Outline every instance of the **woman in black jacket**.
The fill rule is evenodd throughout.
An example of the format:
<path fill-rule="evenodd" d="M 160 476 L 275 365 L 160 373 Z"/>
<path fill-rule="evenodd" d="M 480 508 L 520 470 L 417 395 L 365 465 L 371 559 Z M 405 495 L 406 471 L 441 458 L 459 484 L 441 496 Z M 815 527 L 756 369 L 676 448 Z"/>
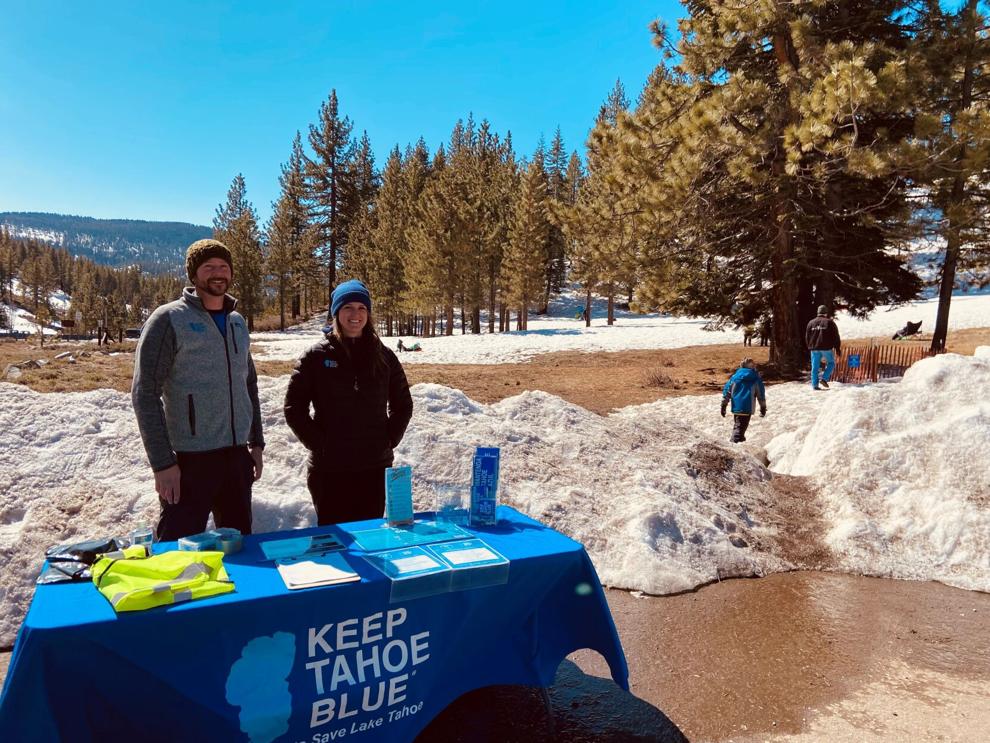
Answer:
<path fill-rule="evenodd" d="M 284 405 L 285 421 L 310 452 L 308 485 L 320 525 L 381 517 L 384 513 L 385 495 L 384 469 L 393 464 L 393 449 L 400 443 L 412 414 L 412 401 L 404 371 L 395 354 L 381 343 L 372 323 L 370 293 L 362 282 L 353 279 L 339 285 L 332 294 L 330 317 L 333 325 L 324 340 L 309 349 L 298 361 L 289 382 Z M 315 415 L 309 415 L 311 402 Z"/>

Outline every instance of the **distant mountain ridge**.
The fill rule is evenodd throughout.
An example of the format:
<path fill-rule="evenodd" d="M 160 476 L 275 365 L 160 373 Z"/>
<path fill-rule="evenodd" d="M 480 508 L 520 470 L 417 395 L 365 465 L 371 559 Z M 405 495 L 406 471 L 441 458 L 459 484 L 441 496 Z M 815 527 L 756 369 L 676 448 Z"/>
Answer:
<path fill-rule="evenodd" d="M 181 270 L 187 246 L 196 240 L 213 235 L 210 227 L 181 222 L 167 222 L 121 219 L 99 219 L 88 217 L 46 213 L 20 212 L 0 212 L 0 225 L 5 225 L 12 236 L 39 240 L 67 250 L 71 255 L 89 258 L 97 263 L 117 267 L 137 264 L 144 270 L 155 273 L 168 273 Z"/>

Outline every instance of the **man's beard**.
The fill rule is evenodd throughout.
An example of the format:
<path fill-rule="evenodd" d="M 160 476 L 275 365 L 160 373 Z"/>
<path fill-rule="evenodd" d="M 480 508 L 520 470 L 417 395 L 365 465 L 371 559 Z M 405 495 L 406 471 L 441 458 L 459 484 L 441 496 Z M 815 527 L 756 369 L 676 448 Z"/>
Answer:
<path fill-rule="evenodd" d="M 225 279 L 213 279 L 197 283 L 196 288 L 212 296 L 224 296 L 229 286 L 229 282 Z"/>

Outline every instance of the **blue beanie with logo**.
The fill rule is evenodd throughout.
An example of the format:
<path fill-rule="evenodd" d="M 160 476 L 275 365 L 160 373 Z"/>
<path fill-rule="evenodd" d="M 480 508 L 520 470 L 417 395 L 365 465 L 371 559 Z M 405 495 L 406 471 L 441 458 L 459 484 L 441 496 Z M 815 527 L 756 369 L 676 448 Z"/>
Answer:
<path fill-rule="evenodd" d="M 370 313 L 372 307 L 370 294 L 368 288 L 360 280 L 352 279 L 339 284 L 333 291 L 331 297 L 331 305 L 330 314 L 327 320 L 332 320 L 336 315 L 341 307 L 346 304 L 352 302 L 359 302 L 365 305 Z"/>

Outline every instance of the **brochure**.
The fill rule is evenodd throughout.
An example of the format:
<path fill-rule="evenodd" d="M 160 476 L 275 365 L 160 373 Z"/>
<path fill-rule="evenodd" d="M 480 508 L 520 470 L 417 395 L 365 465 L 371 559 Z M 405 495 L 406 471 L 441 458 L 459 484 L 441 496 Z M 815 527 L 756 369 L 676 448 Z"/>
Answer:
<path fill-rule="evenodd" d="M 494 525 L 496 521 L 497 490 L 499 474 L 500 452 L 499 448 L 477 447 L 473 464 L 473 478 L 471 490 L 471 506 L 470 521 L 471 525 Z"/>
<path fill-rule="evenodd" d="M 266 560 L 274 560 L 282 558 L 321 554 L 326 552 L 344 549 L 344 544 L 333 534 L 320 534 L 311 536 L 287 538 L 262 542 L 260 545 Z"/>
<path fill-rule="evenodd" d="M 508 563 L 507 559 L 501 555 L 481 539 L 470 539 L 460 541 L 434 545 L 428 548 L 454 569 L 469 568 Z"/>
<path fill-rule="evenodd" d="M 432 554 L 422 547 L 412 547 L 405 549 L 393 550 L 365 556 L 365 559 L 391 579 L 398 580 L 448 571 L 449 567 Z"/>
<path fill-rule="evenodd" d="M 373 552 L 453 540 L 462 540 L 470 536 L 468 532 L 454 524 L 446 522 L 414 522 L 408 525 L 392 527 L 383 527 L 357 531 L 352 533 L 357 547 L 366 552 Z"/>
<path fill-rule="evenodd" d="M 359 581 L 361 576 L 351 569 L 341 553 L 327 553 L 319 555 L 282 558 L 276 561 L 277 568 L 287 588 L 291 590 L 303 588 Z"/>
<path fill-rule="evenodd" d="M 390 467 L 385 470 L 386 502 L 386 517 L 390 526 L 412 523 L 414 516 L 412 496 L 412 469 L 409 465 L 400 467 Z"/>
<path fill-rule="evenodd" d="M 427 548 L 452 569 L 450 589 L 454 591 L 474 589 L 506 584 L 509 580 L 510 561 L 481 539 L 470 539 L 434 545 Z"/>

